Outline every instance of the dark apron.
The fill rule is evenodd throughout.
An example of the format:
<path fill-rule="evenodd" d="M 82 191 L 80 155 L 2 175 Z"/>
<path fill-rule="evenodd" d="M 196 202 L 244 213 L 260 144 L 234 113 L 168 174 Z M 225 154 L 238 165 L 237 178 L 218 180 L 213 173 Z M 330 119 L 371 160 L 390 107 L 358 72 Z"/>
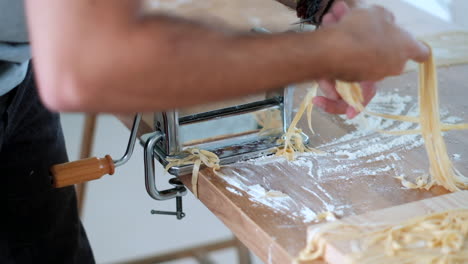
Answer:
<path fill-rule="evenodd" d="M 39 100 L 31 66 L 24 81 L 17 87 L 7 94 L 0 97 L 0 178 L 0 209 L 2 213 L 0 219 L 0 263 L 94 263 L 93 255 L 87 238 L 78 216 L 76 197 L 74 187 L 55 189 L 50 185 L 49 167 L 54 164 L 68 161 L 58 113 L 49 112 Z"/>

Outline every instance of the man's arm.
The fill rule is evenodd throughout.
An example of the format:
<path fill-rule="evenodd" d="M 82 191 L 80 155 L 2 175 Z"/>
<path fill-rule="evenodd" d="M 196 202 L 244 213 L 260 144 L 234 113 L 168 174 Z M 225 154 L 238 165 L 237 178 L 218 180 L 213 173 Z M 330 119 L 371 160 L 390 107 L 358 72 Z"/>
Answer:
<path fill-rule="evenodd" d="M 55 110 L 125 112 L 158 110 L 185 106 L 273 89 L 291 83 L 323 78 L 360 79 L 378 79 L 397 72 L 396 68 L 406 60 L 419 55 L 412 40 L 400 39 L 399 45 L 388 51 L 378 45 L 385 41 L 389 32 L 381 32 L 381 37 L 365 27 L 367 23 L 351 20 L 360 26 L 353 34 L 366 33 L 374 38 L 378 37 L 382 40 L 369 42 L 367 46 L 369 54 L 364 58 L 369 65 L 360 64 L 354 67 L 349 62 L 367 53 L 362 44 L 345 31 L 345 25 L 304 34 L 287 33 L 268 36 L 256 36 L 221 30 L 163 15 L 144 17 L 139 14 L 140 1 L 128 0 L 94 0 L 74 1 L 52 0 L 27 0 L 27 10 L 35 67 L 40 93 L 46 105 Z M 405 49 L 399 61 L 390 61 L 378 70 L 365 71 L 394 56 L 386 53 L 395 53 L 395 49 Z M 379 19 L 381 10 L 369 11 L 369 19 L 381 26 L 392 27 Z M 385 28 L 373 28 L 380 31 Z"/>

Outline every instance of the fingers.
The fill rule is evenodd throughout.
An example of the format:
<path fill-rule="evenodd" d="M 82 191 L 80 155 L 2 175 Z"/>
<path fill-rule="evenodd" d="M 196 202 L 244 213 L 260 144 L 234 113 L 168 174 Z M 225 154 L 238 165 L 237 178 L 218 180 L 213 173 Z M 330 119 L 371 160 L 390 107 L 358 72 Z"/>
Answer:
<path fill-rule="evenodd" d="M 360 83 L 363 94 L 364 100 L 363 105 L 366 106 L 372 99 L 376 94 L 377 90 L 377 86 L 375 82 L 362 82 Z"/>
<path fill-rule="evenodd" d="M 385 8 L 384 7 L 377 5 L 375 5 L 370 8 L 376 11 L 375 12 L 379 13 L 379 16 L 387 20 L 387 21 L 391 23 L 395 23 L 395 18 L 394 14 Z"/>
<path fill-rule="evenodd" d="M 339 1 L 335 3 L 334 3 L 331 9 L 328 13 L 323 16 L 322 21 L 322 26 L 326 26 L 334 24 L 340 21 L 342 17 L 348 13 L 350 9 L 348 5 L 344 2 L 343 1 Z"/>
<path fill-rule="evenodd" d="M 371 82 L 367 81 L 369 82 L 362 82 L 360 83 L 364 99 L 363 105 L 367 107 L 368 104 L 376 94 L 377 91 L 377 87 L 375 82 Z M 354 107 L 349 106 L 346 112 L 347 118 L 351 119 L 357 116 L 360 112 L 359 112 L 353 108 Z"/>
<path fill-rule="evenodd" d="M 325 97 L 320 96 L 313 98 L 313 103 L 318 107 L 331 114 L 345 114 L 347 110 L 348 106 L 348 104 L 342 100 L 332 100 Z"/>
<path fill-rule="evenodd" d="M 346 117 L 347 115 L 348 119 L 352 119 L 358 115 L 360 113 L 353 108 L 354 107 L 348 106 L 347 110 L 346 111 Z"/>
<path fill-rule="evenodd" d="M 328 98 L 332 100 L 336 100 L 340 99 L 340 97 L 336 90 L 335 83 L 335 82 L 324 80 L 322 80 L 318 82 L 318 83 L 321 90 L 324 94 L 326 98 Z"/>
<path fill-rule="evenodd" d="M 322 19 L 322 26 L 326 27 L 327 26 L 337 23 L 337 20 L 332 13 L 327 13 Z"/>
<path fill-rule="evenodd" d="M 339 97 L 332 82 L 328 81 L 320 81 L 319 83 L 322 90 L 325 94 L 325 96 L 318 96 L 313 99 L 313 103 L 318 107 L 331 114 L 346 114 L 349 119 L 356 117 L 360 113 L 349 105 Z M 363 104 L 366 106 L 371 100 L 375 96 L 377 89 L 375 82 L 360 82 L 364 98 Z"/>
<path fill-rule="evenodd" d="M 428 60 L 431 52 L 429 47 L 427 45 L 420 41 L 416 40 L 414 40 L 414 43 L 410 49 L 410 53 L 409 55 L 411 59 L 417 62 L 422 63 Z"/>
<path fill-rule="evenodd" d="M 342 17 L 347 14 L 350 10 L 349 6 L 343 1 L 339 1 L 335 3 L 334 3 L 332 7 L 331 12 L 337 20 L 337 21 L 341 20 Z"/>
<path fill-rule="evenodd" d="M 417 62 L 422 63 L 428 60 L 430 55 L 431 51 L 430 47 L 425 43 L 416 39 L 411 33 L 402 28 L 397 26 L 397 30 L 399 30 L 402 37 L 405 40 L 406 50 L 408 58 Z"/>

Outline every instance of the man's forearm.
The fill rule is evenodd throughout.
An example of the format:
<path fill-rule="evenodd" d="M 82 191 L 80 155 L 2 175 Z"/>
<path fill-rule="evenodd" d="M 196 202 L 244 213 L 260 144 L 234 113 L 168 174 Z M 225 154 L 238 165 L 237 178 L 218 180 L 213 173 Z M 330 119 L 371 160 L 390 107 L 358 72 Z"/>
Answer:
<path fill-rule="evenodd" d="M 254 93 L 276 88 L 290 83 L 325 77 L 327 64 L 325 48 L 333 43 L 332 39 L 324 34 L 333 34 L 326 31 L 304 34 L 287 33 L 268 36 L 256 36 L 222 31 L 178 19 L 162 16 L 144 18 L 135 16 L 138 7 L 131 1 L 82 1 L 64 2 L 60 0 L 28 0 L 28 14 L 32 35 L 33 52 L 42 97 L 49 106 L 58 110 L 99 111 L 151 111 L 185 106 Z"/>

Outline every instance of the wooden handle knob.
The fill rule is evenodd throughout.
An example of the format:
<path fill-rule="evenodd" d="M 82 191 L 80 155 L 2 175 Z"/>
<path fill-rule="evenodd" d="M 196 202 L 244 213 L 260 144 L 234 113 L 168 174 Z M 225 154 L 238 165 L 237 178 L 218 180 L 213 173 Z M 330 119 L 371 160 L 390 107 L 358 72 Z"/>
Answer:
<path fill-rule="evenodd" d="M 52 166 L 50 170 L 52 175 L 52 185 L 57 188 L 63 187 L 76 184 L 93 180 L 98 179 L 107 174 L 111 175 L 115 172 L 115 167 L 112 159 L 108 154 L 103 158 L 98 158 L 94 157 L 86 159 L 56 165 Z"/>

